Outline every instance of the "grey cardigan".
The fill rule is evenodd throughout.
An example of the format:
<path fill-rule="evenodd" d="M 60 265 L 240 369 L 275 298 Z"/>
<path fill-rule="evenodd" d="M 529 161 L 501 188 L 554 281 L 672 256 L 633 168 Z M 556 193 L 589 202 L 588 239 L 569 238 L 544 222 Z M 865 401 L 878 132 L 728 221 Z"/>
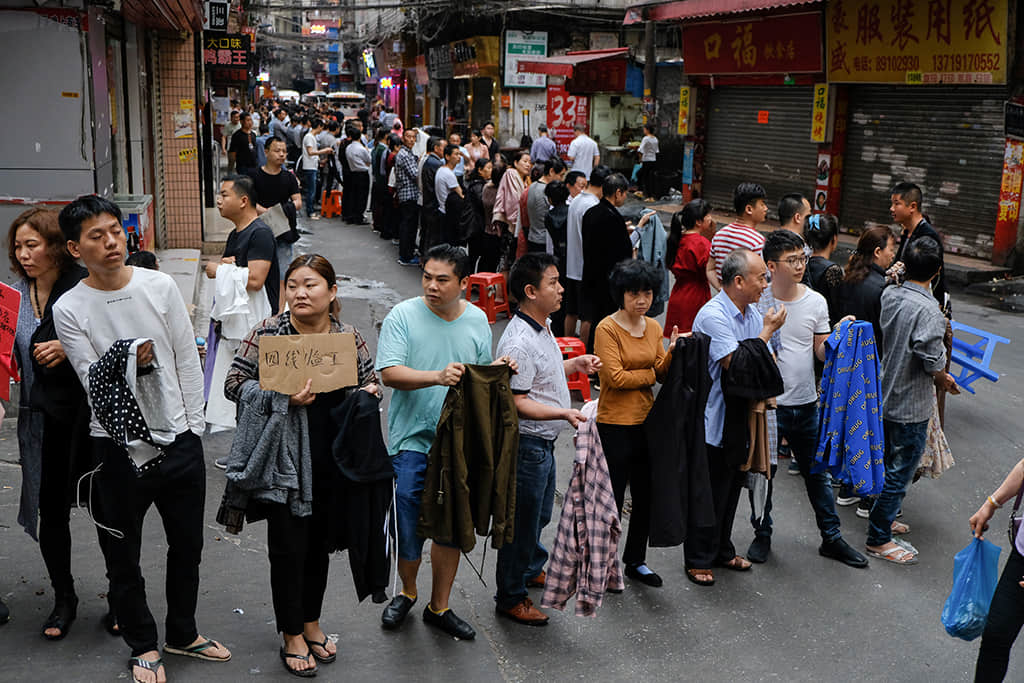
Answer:
<path fill-rule="evenodd" d="M 238 403 L 240 411 L 235 435 L 228 458 L 226 472 L 227 484 L 217 520 L 233 533 L 240 531 L 249 501 L 288 504 L 292 515 L 300 517 L 310 516 L 312 508 L 312 464 L 306 411 L 304 407 L 289 407 L 289 396 L 277 392 L 261 390 L 257 380 L 248 380 L 243 383 Z"/>

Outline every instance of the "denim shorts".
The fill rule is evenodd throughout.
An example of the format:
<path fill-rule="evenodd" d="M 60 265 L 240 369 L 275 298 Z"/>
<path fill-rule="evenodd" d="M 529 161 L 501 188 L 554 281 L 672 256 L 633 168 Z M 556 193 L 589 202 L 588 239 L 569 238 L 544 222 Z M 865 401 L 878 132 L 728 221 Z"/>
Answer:
<path fill-rule="evenodd" d="M 398 557 L 403 560 L 414 561 L 421 559 L 423 545 L 425 540 L 416 533 L 424 483 L 424 477 L 428 457 L 426 453 L 408 450 L 402 450 L 391 459 L 396 478 L 396 518 L 398 533 Z"/>

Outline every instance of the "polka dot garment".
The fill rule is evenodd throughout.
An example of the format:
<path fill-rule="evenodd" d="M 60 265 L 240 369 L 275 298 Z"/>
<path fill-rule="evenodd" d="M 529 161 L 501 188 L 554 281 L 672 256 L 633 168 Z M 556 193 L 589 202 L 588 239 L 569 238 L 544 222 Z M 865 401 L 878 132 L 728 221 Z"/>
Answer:
<path fill-rule="evenodd" d="M 121 339 L 115 342 L 104 356 L 91 365 L 88 372 L 90 400 L 94 414 L 102 427 L 119 446 L 126 448 L 128 444 L 140 440 L 155 446 L 151 434 L 125 376 L 132 345 L 135 340 Z M 144 471 L 158 462 L 155 458 L 141 467 L 132 460 L 136 473 L 141 475 Z"/>

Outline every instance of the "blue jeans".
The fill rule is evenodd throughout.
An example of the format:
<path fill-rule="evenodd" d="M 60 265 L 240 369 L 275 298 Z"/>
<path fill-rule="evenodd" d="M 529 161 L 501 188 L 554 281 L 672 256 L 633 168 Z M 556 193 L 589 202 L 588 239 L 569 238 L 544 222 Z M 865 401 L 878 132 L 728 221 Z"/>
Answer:
<path fill-rule="evenodd" d="M 317 178 L 318 170 L 314 168 L 313 170 L 303 169 L 302 172 L 304 181 L 303 196 L 303 202 L 307 217 L 312 216 L 316 195 Z"/>
<path fill-rule="evenodd" d="M 836 512 L 830 477 L 826 471 L 812 473 L 812 466 L 817 446 L 819 426 L 819 411 L 816 402 L 795 406 L 778 406 L 777 412 L 778 430 L 780 438 L 786 438 L 791 448 L 792 456 L 798 464 L 808 498 L 815 515 L 817 525 L 823 541 L 828 542 L 835 541 L 841 537 L 840 520 Z"/>
<path fill-rule="evenodd" d="M 503 610 L 510 609 L 524 600 L 528 594 L 525 582 L 541 574 L 548 558 L 548 552 L 540 541 L 541 532 L 551 520 L 555 489 L 556 473 L 554 454 L 555 442 L 532 436 L 520 434 L 517 469 L 514 540 L 499 549 L 496 568 L 497 607 Z"/>
<path fill-rule="evenodd" d="M 915 423 L 900 423 L 883 420 L 886 452 L 885 477 L 883 488 L 872 508 L 869 519 L 869 525 L 866 543 L 870 546 L 881 546 L 892 540 L 891 526 L 896 517 L 922 456 L 927 437 L 928 420 Z"/>
<path fill-rule="evenodd" d="M 427 453 L 405 450 L 392 457 L 392 465 L 396 478 L 396 520 L 398 536 L 398 557 L 403 560 L 414 561 L 421 559 L 422 549 L 425 540 L 416 533 L 421 503 L 425 472 L 427 464 Z"/>

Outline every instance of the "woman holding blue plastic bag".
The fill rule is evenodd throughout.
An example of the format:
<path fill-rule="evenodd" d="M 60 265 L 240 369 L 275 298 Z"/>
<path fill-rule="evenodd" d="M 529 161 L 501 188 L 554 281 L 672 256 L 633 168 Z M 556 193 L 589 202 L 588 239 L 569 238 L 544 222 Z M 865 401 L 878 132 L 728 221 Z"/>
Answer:
<path fill-rule="evenodd" d="M 1008 665 L 1010 650 L 1024 622 L 1024 536 L 1017 527 L 1010 550 L 1010 554 L 992 599 L 977 661 L 975 676 L 975 682 L 1003 681 Z M 1013 468 L 996 491 L 988 496 L 976 513 L 970 518 L 969 523 L 976 538 L 981 538 L 988 527 L 988 523 L 998 508 L 1018 496 L 1024 483 L 1024 460 L 1020 460 Z"/>

